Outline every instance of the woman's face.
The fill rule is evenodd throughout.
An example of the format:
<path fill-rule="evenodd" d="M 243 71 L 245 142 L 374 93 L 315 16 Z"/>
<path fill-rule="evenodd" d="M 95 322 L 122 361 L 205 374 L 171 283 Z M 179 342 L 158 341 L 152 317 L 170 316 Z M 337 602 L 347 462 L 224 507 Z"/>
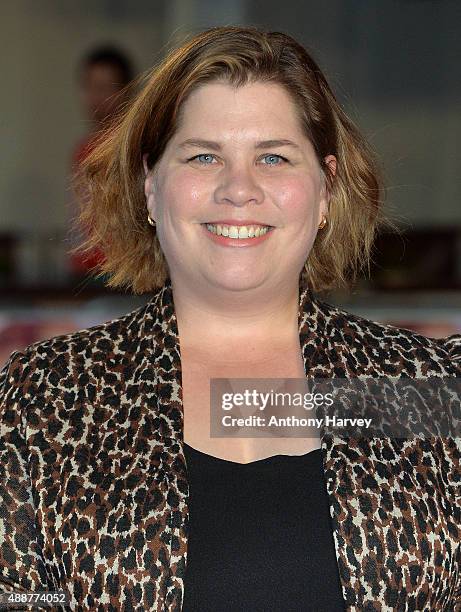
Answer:
<path fill-rule="evenodd" d="M 311 144 L 303 132 L 294 105 L 285 89 L 281 85 L 257 82 L 237 88 L 227 83 L 211 82 L 194 91 L 183 105 L 179 126 L 155 168 L 146 175 L 145 189 L 148 211 L 156 222 L 158 239 L 167 261 L 172 281 L 196 289 L 247 290 L 265 285 L 280 288 L 297 280 L 315 239 L 322 216 L 328 212 L 328 196 L 323 175 Z M 256 229 L 269 226 L 268 232 L 258 237 L 251 237 Z M 334 174 L 335 158 L 331 155 L 326 160 Z"/>

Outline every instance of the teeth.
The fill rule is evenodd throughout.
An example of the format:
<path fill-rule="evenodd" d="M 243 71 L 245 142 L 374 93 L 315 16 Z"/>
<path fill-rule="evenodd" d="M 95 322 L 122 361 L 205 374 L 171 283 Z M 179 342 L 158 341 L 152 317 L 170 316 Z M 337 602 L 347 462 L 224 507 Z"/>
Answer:
<path fill-rule="evenodd" d="M 206 224 L 207 229 L 214 234 L 236 239 L 255 238 L 266 234 L 269 229 L 269 226 L 232 226 L 220 225 Z"/>

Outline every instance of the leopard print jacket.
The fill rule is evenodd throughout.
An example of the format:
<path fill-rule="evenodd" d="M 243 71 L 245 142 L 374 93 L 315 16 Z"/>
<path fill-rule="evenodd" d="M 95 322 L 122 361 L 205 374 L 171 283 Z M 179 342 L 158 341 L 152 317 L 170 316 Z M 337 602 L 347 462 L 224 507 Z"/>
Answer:
<path fill-rule="evenodd" d="M 169 279 L 145 306 L 104 324 L 33 344 L 23 351 L 13 353 L 3 369 L 0 381 L 0 472 L 0 591 L 68 591 L 71 610 L 181 611 L 187 558 L 188 484 L 184 452 L 180 349 L 171 283 Z M 345 438 L 335 434 L 323 434 L 321 444 L 339 574 L 345 603 L 348 611 L 461 611 L 461 437 L 421 439 Z M 461 335 L 438 340 L 360 318 L 319 300 L 305 287 L 300 287 L 299 332 L 305 371 L 314 376 L 372 377 L 458 376 L 461 372 Z"/>

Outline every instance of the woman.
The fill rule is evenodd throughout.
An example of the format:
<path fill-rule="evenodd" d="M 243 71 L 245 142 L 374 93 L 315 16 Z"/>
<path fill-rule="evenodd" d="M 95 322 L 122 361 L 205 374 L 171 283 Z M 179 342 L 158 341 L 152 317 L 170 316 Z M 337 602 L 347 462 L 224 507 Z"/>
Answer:
<path fill-rule="evenodd" d="M 95 230 L 84 248 L 100 247 L 106 256 L 100 274 L 109 274 L 111 287 L 129 287 L 136 293 L 156 291 L 148 305 L 118 319 L 77 333 L 50 339 L 13 354 L 3 371 L 2 450 L 6 476 L 2 513 L 1 583 L 4 590 L 67 590 L 74 609 L 142 610 L 452 610 L 461 605 L 460 564 L 460 438 L 394 439 L 347 437 L 322 431 L 315 437 L 210 437 L 210 378 L 401 377 L 458 376 L 460 336 L 436 340 L 353 316 L 318 300 L 312 292 L 344 282 L 366 262 L 380 213 L 380 189 L 375 166 L 366 144 L 337 103 L 321 71 L 304 49 L 289 36 L 239 26 L 208 29 L 175 50 L 149 75 L 137 98 L 85 162 L 90 199 L 82 222 Z"/>

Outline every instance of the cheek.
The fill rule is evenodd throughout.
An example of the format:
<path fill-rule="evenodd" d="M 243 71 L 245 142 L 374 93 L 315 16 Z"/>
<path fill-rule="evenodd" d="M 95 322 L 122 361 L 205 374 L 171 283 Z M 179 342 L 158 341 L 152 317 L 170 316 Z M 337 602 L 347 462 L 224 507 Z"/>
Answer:
<path fill-rule="evenodd" d="M 189 172 L 181 171 L 171 174 L 165 181 L 162 189 L 163 195 L 163 200 L 171 211 L 175 211 L 179 216 L 192 215 L 200 210 L 204 202 L 208 201 L 209 195 L 212 190 L 210 183 L 205 177 L 199 177 L 195 174 Z"/>
<path fill-rule="evenodd" d="M 284 181 L 283 185 L 277 186 L 277 200 L 285 215 L 293 220 L 301 218 L 309 219 L 315 212 L 318 206 L 318 187 L 313 179 L 307 178 L 295 178 Z"/>

